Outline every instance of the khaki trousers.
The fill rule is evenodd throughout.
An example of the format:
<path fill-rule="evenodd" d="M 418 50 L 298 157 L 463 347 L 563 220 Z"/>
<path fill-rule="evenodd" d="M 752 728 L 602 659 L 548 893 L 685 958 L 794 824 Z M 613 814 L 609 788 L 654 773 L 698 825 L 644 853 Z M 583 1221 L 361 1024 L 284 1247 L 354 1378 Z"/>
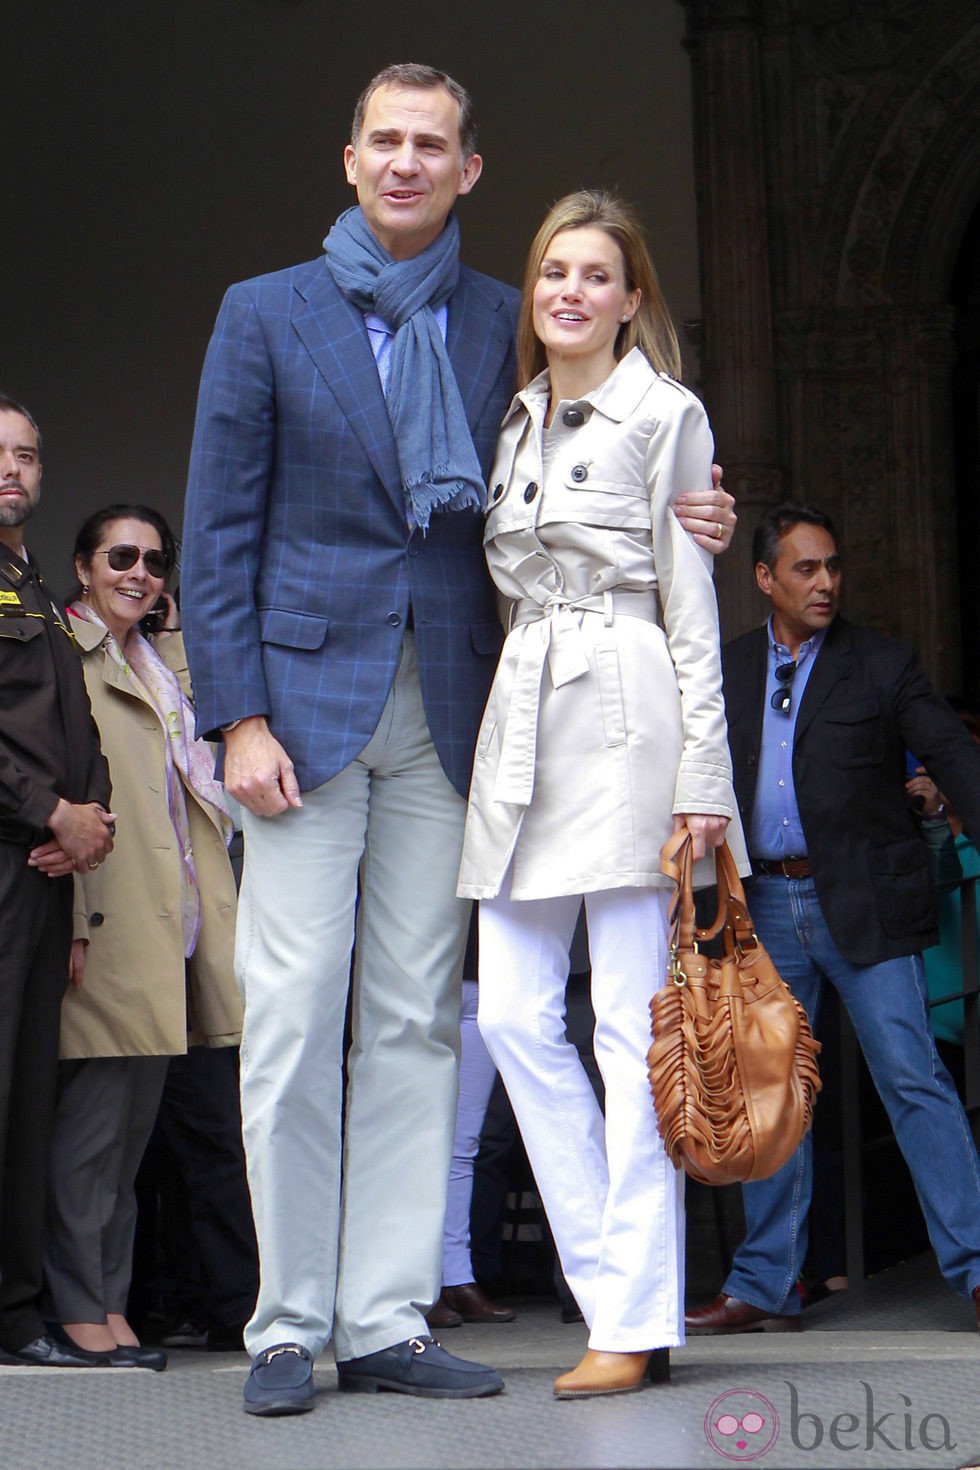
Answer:
<path fill-rule="evenodd" d="M 244 1339 L 251 1355 L 282 1342 L 300 1342 L 316 1356 L 332 1337 L 337 1360 L 361 1356 L 427 1332 L 423 1314 L 440 1292 L 443 1220 L 456 1106 L 461 974 L 470 904 L 455 897 L 465 804 L 440 767 L 422 707 L 412 636 L 407 635 L 398 672 L 375 734 L 359 758 L 328 782 L 303 796 L 303 807 L 270 819 L 244 814 L 245 856 L 237 932 L 236 966 L 246 1005 L 240 1069 L 243 1131 L 260 1259 L 260 1294 Z M 349 993 L 352 1037 L 343 1086 L 344 1025 Z"/>

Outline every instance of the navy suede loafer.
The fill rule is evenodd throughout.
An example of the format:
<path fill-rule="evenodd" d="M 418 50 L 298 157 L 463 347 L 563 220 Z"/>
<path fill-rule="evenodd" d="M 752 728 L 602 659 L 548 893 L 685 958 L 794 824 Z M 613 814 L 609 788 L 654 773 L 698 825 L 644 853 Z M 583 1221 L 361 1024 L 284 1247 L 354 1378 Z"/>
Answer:
<path fill-rule="evenodd" d="M 371 1393 L 389 1391 L 430 1398 L 464 1398 L 488 1396 L 501 1392 L 504 1387 L 503 1379 L 497 1371 L 487 1366 L 467 1361 L 446 1352 L 434 1337 L 425 1336 L 413 1338 L 378 1352 L 337 1363 L 339 1387 L 342 1391 Z"/>
<path fill-rule="evenodd" d="M 313 1361 L 311 1353 L 299 1344 L 285 1343 L 267 1349 L 254 1358 L 244 1388 L 244 1409 L 246 1413 L 268 1416 L 295 1414 L 310 1411 L 314 1406 Z"/>

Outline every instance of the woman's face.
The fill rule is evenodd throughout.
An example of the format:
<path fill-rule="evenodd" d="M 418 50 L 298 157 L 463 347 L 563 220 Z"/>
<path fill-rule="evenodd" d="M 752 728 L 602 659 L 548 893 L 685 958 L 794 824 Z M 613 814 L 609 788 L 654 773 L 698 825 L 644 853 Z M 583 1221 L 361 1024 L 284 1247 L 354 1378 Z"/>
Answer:
<path fill-rule="evenodd" d="M 534 332 L 545 348 L 550 363 L 556 358 L 575 359 L 583 365 L 594 360 L 601 381 L 615 365 L 615 342 L 624 321 L 630 319 L 640 304 L 640 291 L 627 291 L 624 259 L 618 243 L 599 226 L 583 226 L 558 232 L 549 242 L 532 295 L 532 316 Z"/>
<path fill-rule="evenodd" d="M 153 573 L 146 567 L 143 552 L 162 552 L 162 543 L 157 529 L 145 522 L 128 517 L 109 522 L 103 532 L 101 540 L 88 565 L 76 558 L 76 571 L 81 584 L 90 588 L 85 599 L 121 643 L 140 619 L 152 608 L 164 589 L 165 576 Z M 119 547 L 139 547 L 141 554 L 132 566 L 124 570 L 113 570 L 108 553 Z M 129 560 L 129 555 L 117 554 L 112 560 Z"/>

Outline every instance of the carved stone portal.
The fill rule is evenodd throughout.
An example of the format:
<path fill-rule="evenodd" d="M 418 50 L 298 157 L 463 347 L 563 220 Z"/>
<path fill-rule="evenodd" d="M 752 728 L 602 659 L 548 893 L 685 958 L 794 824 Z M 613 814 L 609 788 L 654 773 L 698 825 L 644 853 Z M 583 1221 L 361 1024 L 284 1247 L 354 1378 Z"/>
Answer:
<path fill-rule="evenodd" d="M 742 525 L 750 529 L 761 508 L 785 497 L 816 502 L 839 522 L 846 553 L 846 608 L 853 618 L 914 640 L 939 687 L 956 688 L 978 676 L 961 666 L 952 402 L 955 326 L 949 283 L 967 225 L 980 200 L 980 20 L 974 0 L 951 0 L 933 7 L 893 0 L 738 0 L 684 0 L 693 70 L 700 243 L 703 272 L 703 380 L 727 484 L 739 495 Z M 725 635 L 757 623 L 766 609 L 753 589 L 749 537 L 744 535 L 717 575 Z"/>

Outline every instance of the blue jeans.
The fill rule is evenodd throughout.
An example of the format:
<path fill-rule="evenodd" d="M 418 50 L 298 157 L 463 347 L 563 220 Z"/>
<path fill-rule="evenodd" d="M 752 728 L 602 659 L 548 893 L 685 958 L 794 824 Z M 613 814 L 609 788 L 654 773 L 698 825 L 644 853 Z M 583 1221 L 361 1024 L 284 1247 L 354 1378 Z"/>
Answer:
<path fill-rule="evenodd" d="M 906 956 L 867 966 L 853 965 L 842 956 L 827 929 L 811 879 L 789 880 L 779 876 L 759 876 L 751 883 L 749 902 L 758 935 L 768 949 L 776 966 L 815 1023 L 825 980 L 830 982 L 842 998 L 914 1182 L 940 1269 L 953 1287 L 968 1297 L 980 1280 L 980 1159 L 952 1081 L 937 1052 L 929 1021 L 921 955 Z M 791 1315 L 801 1310 L 795 1287 L 807 1248 L 809 1209 L 812 1191 L 812 1137 L 808 1135 L 794 1156 L 770 1179 L 742 1186 L 747 1232 L 723 1291 L 769 1312 Z"/>

